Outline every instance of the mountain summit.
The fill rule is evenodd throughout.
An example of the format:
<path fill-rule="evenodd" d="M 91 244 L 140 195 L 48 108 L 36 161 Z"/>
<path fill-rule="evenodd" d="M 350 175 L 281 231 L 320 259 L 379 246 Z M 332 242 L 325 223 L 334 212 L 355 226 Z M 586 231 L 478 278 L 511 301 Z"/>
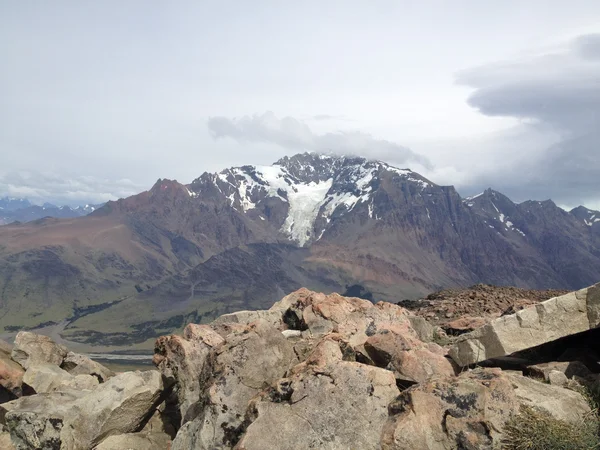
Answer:
<path fill-rule="evenodd" d="M 463 199 L 452 186 L 440 186 L 410 170 L 362 158 L 305 153 L 283 158 L 270 166 L 244 166 L 203 174 L 188 185 L 160 178 L 149 191 L 107 204 L 84 217 L 2 226 L 0 232 L 0 297 L 5 313 L 0 319 L 4 331 L 62 323 L 63 336 L 74 341 L 150 345 L 154 337 L 192 321 L 203 322 L 232 311 L 265 308 L 283 295 L 301 287 L 391 301 L 417 297 L 441 288 L 482 283 L 533 288 L 575 289 L 595 283 L 600 269 L 600 212 L 579 208 L 567 213 L 550 201 L 515 203 L 500 193 L 489 189 L 477 196 Z"/>
<path fill-rule="evenodd" d="M 353 157 L 338 157 L 309 153 L 285 157 L 270 166 L 245 166 L 228 169 L 216 174 L 204 174 L 190 185 L 190 194 L 195 197 L 216 196 L 226 200 L 233 209 L 272 223 L 285 235 L 301 247 L 321 238 L 334 217 L 340 217 L 358 207 L 367 208 L 369 218 L 376 220 L 384 214 L 375 201 L 376 194 L 384 178 L 394 177 L 421 190 L 434 185 L 419 175 L 407 169 L 399 169 L 382 162 Z"/>

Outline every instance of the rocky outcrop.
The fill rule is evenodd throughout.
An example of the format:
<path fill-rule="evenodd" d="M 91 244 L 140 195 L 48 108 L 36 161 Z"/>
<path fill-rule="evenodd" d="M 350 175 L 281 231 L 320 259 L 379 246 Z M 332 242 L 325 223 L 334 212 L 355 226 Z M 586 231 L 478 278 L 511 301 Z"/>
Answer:
<path fill-rule="evenodd" d="M 91 449 L 109 436 L 139 431 L 162 399 L 165 389 L 160 375 L 157 371 L 129 372 L 121 374 L 100 385 L 93 391 L 71 389 L 29 396 L 0 405 L 4 414 L 4 422 L 10 431 L 14 443 L 17 449 L 56 448 L 76 450 Z"/>
<path fill-rule="evenodd" d="M 465 366 L 492 358 L 508 355 L 513 353 L 595 328 L 600 324 L 600 283 L 591 287 L 550 299 L 538 304 L 526 308 L 514 314 L 503 316 L 476 330 L 461 336 L 458 341 L 450 350 L 449 354 L 458 365 Z"/>
<path fill-rule="evenodd" d="M 122 449 L 221 450 L 303 449 L 326 448 L 332 450 L 352 448 L 394 450 L 494 450 L 504 446 L 505 428 L 526 411 L 537 410 L 562 424 L 575 427 L 592 417 L 594 412 L 581 392 L 584 386 L 591 392 L 600 391 L 600 369 L 587 344 L 596 337 L 591 335 L 572 348 L 563 341 L 550 349 L 539 347 L 512 356 L 509 362 L 522 368 L 518 371 L 497 367 L 459 368 L 446 354 L 457 347 L 445 348 L 432 341 L 436 330 L 402 307 L 388 303 L 372 303 L 363 299 L 321 294 L 302 289 L 283 298 L 267 311 L 231 313 L 210 324 L 187 324 L 182 336 L 172 335 L 157 339 L 154 360 L 158 370 L 113 374 L 84 357 L 53 346 L 51 341 L 33 336 L 21 336 L 16 354 L 28 366 L 22 378 L 22 397 L 0 405 L 0 443 L 9 431 L 11 444 L 15 449 L 110 450 Z M 542 325 L 560 323 L 549 315 L 553 311 L 577 314 L 568 301 L 553 299 L 535 307 Z M 594 315 L 595 287 L 567 298 L 585 301 L 589 327 Z M 32 342 L 41 342 L 50 355 L 37 354 L 28 345 Z M 459 344 L 473 337 L 474 333 L 459 338 Z"/>

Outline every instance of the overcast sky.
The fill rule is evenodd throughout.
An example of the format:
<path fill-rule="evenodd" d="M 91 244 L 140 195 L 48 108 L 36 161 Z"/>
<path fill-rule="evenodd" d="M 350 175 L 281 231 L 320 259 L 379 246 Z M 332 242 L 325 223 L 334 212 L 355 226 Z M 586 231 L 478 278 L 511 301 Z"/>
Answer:
<path fill-rule="evenodd" d="M 296 2 L 270 1 L 39 1 L 0 1 L 0 193 L 75 204 L 108 200 L 147 189 L 161 176 L 188 183 L 205 171 L 216 171 L 232 165 L 271 163 L 283 155 L 305 150 L 357 153 L 414 169 L 440 184 L 454 184 L 465 197 L 490 186 L 517 200 L 553 198 L 559 205 L 600 207 L 600 1 L 542 1 L 314 1 Z"/>

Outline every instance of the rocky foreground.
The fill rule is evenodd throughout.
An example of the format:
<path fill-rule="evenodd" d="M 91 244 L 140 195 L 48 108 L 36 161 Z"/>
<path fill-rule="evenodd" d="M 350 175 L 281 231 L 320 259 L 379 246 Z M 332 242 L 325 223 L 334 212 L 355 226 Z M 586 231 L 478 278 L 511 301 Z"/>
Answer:
<path fill-rule="evenodd" d="M 154 362 L 159 370 L 115 373 L 82 355 L 76 354 L 44 337 L 26 331 L 18 334 L 13 347 L 0 347 L 0 449 L 96 449 L 100 450 L 145 449 L 391 449 L 500 449 L 515 428 L 514 419 L 534 410 L 567 427 L 577 427 L 594 415 L 589 393 L 600 392 L 600 369 L 594 347 L 600 347 L 596 328 L 600 322 L 600 284 L 529 306 L 513 314 L 485 318 L 478 329 L 450 338 L 441 329 L 399 305 L 317 293 L 302 289 L 287 296 L 266 311 L 243 311 L 222 316 L 208 325 L 188 324 L 182 335 L 163 336 L 156 341 Z"/>

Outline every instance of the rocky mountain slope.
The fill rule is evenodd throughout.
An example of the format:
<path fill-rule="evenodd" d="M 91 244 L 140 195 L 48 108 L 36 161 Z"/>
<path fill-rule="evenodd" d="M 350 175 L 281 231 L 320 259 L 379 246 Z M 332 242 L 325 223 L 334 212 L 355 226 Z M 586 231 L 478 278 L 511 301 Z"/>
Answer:
<path fill-rule="evenodd" d="M 154 363 L 158 370 L 115 373 L 81 354 L 77 354 L 43 336 L 20 331 L 12 348 L 0 344 L 0 442 L 6 450 L 52 449 L 93 450 L 290 449 L 456 450 L 463 449 L 590 449 L 600 445 L 597 400 L 600 383 L 598 327 L 600 319 L 600 284 L 538 303 L 491 322 L 442 346 L 437 343 L 444 331 L 398 305 L 300 289 L 284 297 L 266 311 L 240 311 L 222 316 L 209 324 L 189 323 L 181 335 L 161 336 L 155 343 Z"/>
<path fill-rule="evenodd" d="M 486 283 L 521 287 L 575 289 L 592 283 L 600 272 L 600 237 L 594 212 L 577 209 L 569 214 L 550 201 L 516 204 L 491 189 L 474 198 L 462 199 L 453 187 L 437 185 L 414 172 L 361 158 L 305 154 L 284 158 L 271 166 L 245 166 L 202 175 L 188 185 L 161 179 L 148 191 L 105 205 L 88 216 L 74 219 L 45 219 L 36 223 L 0 226 L 0 325 L 6 332 L 43 325 L 59 327 L 64 337 L 80 342 L 151 345 L 152 337 L 183 325 L 187 316 L 209 321 L 221 314 L 244 308 L 266 308 L 285 293 L 303 286 L 327 292 L 354 290 L 369 298 L 396 302 L 404 298 L 415 298 L 444 287 Z"/>

